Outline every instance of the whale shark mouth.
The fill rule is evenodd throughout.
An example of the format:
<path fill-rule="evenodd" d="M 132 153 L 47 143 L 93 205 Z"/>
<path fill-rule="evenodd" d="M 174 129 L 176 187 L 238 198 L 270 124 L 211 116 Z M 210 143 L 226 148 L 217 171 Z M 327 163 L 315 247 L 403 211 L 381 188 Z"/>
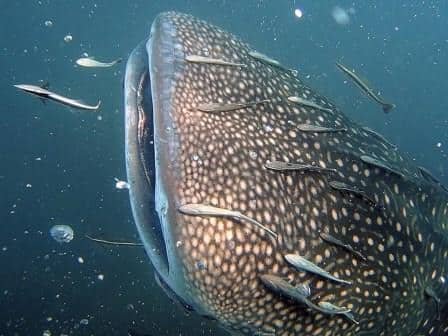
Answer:
<path fill-rule="evenodd" d="M 170 292 L 170 297 L 178 296 L 176 300 L 191 311 L 189 295 L 184 288 L 184 281 L 176 250 L 176 241 L 171 231 L 177 215 L 177 183 L 179 169 L 178 156 L 178 142 L 175 126 L 171 118 L 175 112 L 172 95 L 174 83 L 182 73 L 183 54 L 180 54 L 181 45 L 174 43 L 174 27 L 171 21 L 161 15 L 154 21 L 149 38 L 138 45 L 133 51 L 128 59 L 124 84 L 125 97 L 126 163 L 131 205 L 135 222 L 146 252 L 155 268 L 157 281 L 162 284 L 163 289 Z"/>

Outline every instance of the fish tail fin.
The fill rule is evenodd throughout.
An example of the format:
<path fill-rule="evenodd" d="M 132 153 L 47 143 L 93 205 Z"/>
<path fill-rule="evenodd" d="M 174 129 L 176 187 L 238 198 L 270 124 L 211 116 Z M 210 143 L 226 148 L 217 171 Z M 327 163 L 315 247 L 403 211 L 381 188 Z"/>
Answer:
<path fill-rule="evenodd" d="M 389 113 L 392 109 L 396 107 L 396 105 L 395 104 L 391 104 L 387 103 L 388 104 L 383 104 L 383 109 L 384 113 Z"/>

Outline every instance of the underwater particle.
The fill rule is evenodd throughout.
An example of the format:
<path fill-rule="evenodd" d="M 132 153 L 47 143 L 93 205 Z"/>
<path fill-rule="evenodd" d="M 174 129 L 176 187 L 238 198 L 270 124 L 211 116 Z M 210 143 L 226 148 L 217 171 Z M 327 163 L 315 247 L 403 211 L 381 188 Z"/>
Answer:
<path fill-rule="evenodd" d="M 53 22 L 50 20 L 46 20 L 44 23 L 45 26 L 48 27 L 52 27 L 53 26 Z"/>
<path fill-rule="evenodd" d="M 439 142 L 435 145 L 439 148 L 443 145 L 441 144 L 443 143 Z"/>
<path fill-rule="evenodd" d="M 78 259 L 78 263 L 83 264 L 84 263 L 84 259 L 82 257 L 78 257 L 77 261 Z"/>
<path fill-rule="evenodd" d="M 294 15 L 298 18 L 302 18 L 303 14 L 302 10 L 298 8 L 297 7 L 294 11 Z"/>
<path fill-rule="evenodd" d="M 54 319 L 50 316 L 46 318 L 47 323 L 48 322 L 50 322 Z"/>
<path fill-rule="evenodd" d="M 72 228 L 70 226 L 66 225 L 54 225 L 50 230 L 50 235 L 51 235 L 53 239 L 59 243 L 68 243 L 73 240 L 74 236 L 74 232 Z"/>
<path fill-rule="evenodd" d="M 346 10 L 338 6 L 335 6 L 332 11 L 332 16 L 336 23 L 340 25 L 346 25 L 350 23 L 350 17 Z"/>
<path fill-rule="evenodd" d="M 3 253 L 4 252 L 8 250 L 7 246 L 3 246 L 2 249 Z"/>
<path fill-rule="evenodd" d="M 118 189 L 129 189 L 130 186 L 129 186 L 128 182 L 117 179 L 119 178 L 114 178 L 115 182 L 116 180 L 115 187 Z"/>
<path fill-rule="evenodd" d="M 178 240 L 176 243 L 176 247 L 179 248 L 181 245 L 182 247 L 182 241 Z"/>
<path fill-rule="evenodd" d="M 101 121 L 102 120 L 102 116 L 100 115 L 98 115 L 97 118 L 97 120 Z"/>
<path fill-rule="evenodd" d="M 88 325 L 89 324 L 89 320 L 87 319 L 81 319 L 79 323 L 82 325 Z"/>
<path fill-rule="evenodd" d="M 104 275 L 102 274 L 100 274 L 97 276 L 98 280 L 102 280 L 100 281 L 104 280 Z"/>
<path fill-rule="evenodd" d="M 32 185 L 28 183 L 27 185 L 26 183 L 26 188 L 31 188 L 32 186 Z"/>
<path fill-rule="evenodd" d="M 64 37 L 64 41 L 67 43 L 71 42 L 73 40 L 73 36 L 70 34 L 69 34 Z"/>
<path fill-rule="evenodd" d="M 52 335 L 50 330 L 46 329 L 48 330 L 44 330 L 42 334 L 42 336 L 51 336 Z"/>

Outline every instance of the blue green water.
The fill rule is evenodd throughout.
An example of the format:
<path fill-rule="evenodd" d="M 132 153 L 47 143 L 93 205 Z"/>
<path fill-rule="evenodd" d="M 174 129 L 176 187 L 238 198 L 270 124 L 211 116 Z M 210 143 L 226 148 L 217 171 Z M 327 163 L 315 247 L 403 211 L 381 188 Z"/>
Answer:
<path fill-rule="evenodd" d="M 0 114 L 0 335 L 42 335 L 46 329 L 53 335 L 126 335 L 129 327 L 153 335 L 225 335 L 213 322 L 205 321 L 173 304 L 155 283 L 152 269 L 142 249 L 137 247 L 111 247 L 99 245 L 84 238 L 85 233 L 107 239 L 138 241 L 126 191 L 115 189 L 113 177 L 125 178 L 122 78 L 125 64 L 109 69 L 85 69 L 74 66 L 74 61 L 85 52 L 100 59 L 126 58 L 134 47 L 148 35 L 151 22 L 159 12 L 169 10 L 187 12 L 221 26 L 248 41 L 259 50 L 298 70 L 311 86 L 332 99 L 352 118 L 380 132 L 430 170 L 446 184 L 448 133 L 448 2 L 444 1 L 251 1 L 183 1 L 179 0 L 149 1 L 68 1 L 32 0 L 10 1 L 0 0 Z M 103 104 L 99 113 L 75 112 L 51 102 L 45 105 L 35 98 L 18 91 L 11 85 L 20 83 L 39 84 L 40 80 L 49 82 L 52 90 L 93 103 L 101 99 Z M 398 107 L 388 115 L 351 85 L 334 66 L 336 59 L 355 68 Z M 75 233 L 74 241 L 60 245 L 52 239 L 49 230 L 55 224 L 71 225 Z M 349 25 L 338 25 L 330 14 L 335 5 L 354 9 Z M 296 7 L 304 11 L 301 19 L 293 15 Z M 63 42 L 67 34 L 74 36 L 71 42 Z M 48 20 L 53 22 L 52 28 L 43 24 Z M 88 319 L 88 325 L 79 322 Z"/>

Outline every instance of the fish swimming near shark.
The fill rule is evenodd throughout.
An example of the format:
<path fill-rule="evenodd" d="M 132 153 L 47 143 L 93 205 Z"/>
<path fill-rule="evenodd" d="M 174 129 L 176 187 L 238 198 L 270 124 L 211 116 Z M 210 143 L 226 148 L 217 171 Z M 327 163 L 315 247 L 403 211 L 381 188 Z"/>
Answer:
<path fill-rule="evenodd" d="M 336 61 L 336 66 L 356 84 L 365 94 L 379 104 L 380 104 L 384 112 L 387 113 L 391 110 L 396 107 L 395 104 L 390 103 L 383 100 L 366 82 L 357 75 L 355 71 L 350 69 L 344 65 Z"/>
<path fill-rule="evenodd" d="M 76 64 L 83 67 L 94 68 L 106 68 L 111 67 L 117 64 L 122 62 L 122 59 L 120 58 L 110 62 L 102 62 L 97 60 L 92 57 L 83 57 L 76 60 Z"/>
<path fill-rule="evenodd" d="M 54 92 L 48 90 L 47 88 L 34 85 L 24 84 L 17 84 L 13 86 L 23 91 L 36 96 L 44 100 L 51 100 L 69 107 L 85 110 L 91 110 L 95 111 L 98 110 L 101 104 L 101 100 L 95 105 L 89 105 L 79 100 L 74 99 L 63 96 Z"/>
<path fill-rule="evenodd" d="M 127 62 L 124 90 L 125 98 L 126 160 L 131 206 L 139 234 L 162 287 L 186 307 L 215 320 L 234 335 L 280 335 L 373 336 L 448 335 L 448 194 L 440 184 L 384 138 L 352 121 L 338 107 L 327 111 L 312 105 L 292 102 L 288 97 L 302 97 L 323 107 L 335 105 L 286 68 L 255 58 L 256 48 L 229 32 L 189 15 L 167 11 L 157 16 L 146 39 L 135 48 Z"/>

